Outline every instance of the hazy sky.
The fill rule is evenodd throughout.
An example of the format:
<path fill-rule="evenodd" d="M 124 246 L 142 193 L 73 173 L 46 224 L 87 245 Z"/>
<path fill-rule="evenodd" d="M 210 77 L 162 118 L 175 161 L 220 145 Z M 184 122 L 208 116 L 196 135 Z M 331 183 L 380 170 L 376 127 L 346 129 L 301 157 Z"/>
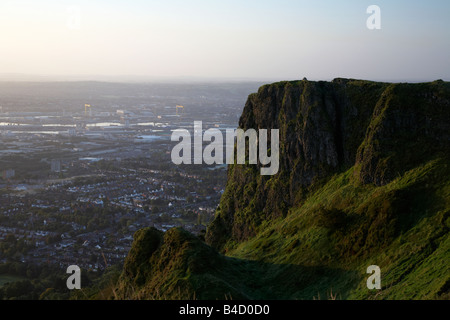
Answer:
<path fill-rule="evenodd" d="M 450 0 L 415 1 L 407 0 L 372 1 L 356 0 L 307 0 L 266 0 L 182 0 L 75 1 L 42 1 L 0 0 L 0 73 L 13 73 L 51 75 L 128 75 L 148 77 L 189 77 L 267 79 L 281 80 L 290 79 L 331 79 L 337 77 L 349 77 L 379 80 L 450 80 Z M 374 4 L 381 8 L 381 30 L 370 30 L 366 27 L 367 7 Z"/>

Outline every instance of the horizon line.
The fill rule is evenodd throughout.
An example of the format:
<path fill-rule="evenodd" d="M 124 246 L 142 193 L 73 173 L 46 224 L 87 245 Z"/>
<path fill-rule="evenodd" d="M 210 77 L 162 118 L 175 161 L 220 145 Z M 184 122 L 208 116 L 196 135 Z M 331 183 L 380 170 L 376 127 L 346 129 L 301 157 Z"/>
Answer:
<path fill-rule="evenodd" d="M 0 82 L 92 82 L 127 83 L 162 83 L 166 82 L 170 83 L 189 82 L 213 82 L 217 83 L 238 82 L 259 82 L 270 83 L 286 81 L 298 81 L 304 78 L 313 81 L 331 81 L 338 78 L 382 82 L 406 82 L 413 83 L 432 82 L 438 80 L 442 80 L 446 82 L 450 81 L 450 77 L 445 77 L 436 79 L 398 78 L 386 78 L 382 79 L 378 77 L 372 78 L 367 78 L 351 76 L 346 76 L 326 77 L 322 78 L 318 77 L 311 77 L 300 76 L 296 78 L 290 77 L 238 77 L 196 76 L 161 76 L 139 75 L 97 75 L 93 74 L 85 75 L 70 74 L 72 75 L 48 74 L 7 73 L 0 73 Z"/>

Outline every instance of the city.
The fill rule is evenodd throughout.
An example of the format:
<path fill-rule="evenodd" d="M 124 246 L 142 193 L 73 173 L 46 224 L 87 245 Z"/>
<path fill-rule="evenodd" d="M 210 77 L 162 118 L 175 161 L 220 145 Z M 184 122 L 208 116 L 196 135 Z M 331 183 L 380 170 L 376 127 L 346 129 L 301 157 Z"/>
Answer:
<path fill-rule="evenodd" d="M 5 83 L 1 90 L 2 96 L 0 115 L 0 162 L 1 168 L 0 189 L 0 264 L 10 261 L 29 264 L 57 266 L 63 268 L 75 264 L 86 270 L 102 271 L 109 266 L 122 263 L 131 246 L 134 232 L 141 228 L 151 226 L 164 231 L 179 225 L 202 238 L 207 224 L 213 217 L 226 182 L 226 165 L 176 165 L 171 162 L 170 151 L 175 143 L 170 140 L 172 131 L 181 128 L 193 131 L 194 120 L 203 120 L 204 130 L 211 128 L 222 130 L 236 127 L 240 111 L 247 95 L 257 88 L 258 83 L 197 85 L 177 84 L 152 84 L 120 85 L 112 83 Z M 27 94 L 33 94 L 33 99 L 27 99 Z M 179 92 L 180 96 L 174 96 L 172 92 Z"/>

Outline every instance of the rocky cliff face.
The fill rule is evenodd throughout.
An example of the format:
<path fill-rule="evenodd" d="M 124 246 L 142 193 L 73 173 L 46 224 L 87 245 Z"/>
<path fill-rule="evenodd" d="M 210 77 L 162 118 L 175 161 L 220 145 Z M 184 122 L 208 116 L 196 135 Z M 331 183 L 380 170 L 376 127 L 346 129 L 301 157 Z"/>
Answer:
<path fill-rule="evenodd" d="M 448 150 L 450 139 L 450 85 L 441 81 L 418 84 L 395 84 L 345 79 L 336 79 L 331 82 L 311 82 L 306 80 L 293 82 L 281 82 L 261 87 L 258 92 L 249 96 L 238 125 L 245 130 L 250 128 L 280 129 L 280 169 L 278 175 L 263 177 L 255 166 L 233 165 L 229 167 L 227 187 L 215 219 L 208 229 L 206 242 L 219 249 L 228 241 L 240 242 L 254 236 L 262 222 L 275 218 L 285 216 L 290 208 L 301 204 L 307 196 L 331 176 L 356 166 L 354 183 L 384 185 L 426 159 L 429 155 Z"/>

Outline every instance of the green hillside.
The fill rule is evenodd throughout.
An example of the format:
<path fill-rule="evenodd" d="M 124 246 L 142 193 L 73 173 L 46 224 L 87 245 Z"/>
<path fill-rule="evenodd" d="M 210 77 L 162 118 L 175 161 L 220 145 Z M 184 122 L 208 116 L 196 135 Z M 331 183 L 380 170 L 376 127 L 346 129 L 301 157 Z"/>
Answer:
<path fill-rule="evenodd" d="M 322 188 L 309 197 L 301 208 L 293 208 L 286 218 L 276 220 L 261 226 L 256 237 L 228 249 L 226 256 L 219 254 L 195 237 L 180 229 L 172 229 L 165 235 L 153 229 L 142 230 L 137 233 L 133 251 L 127 259 L 121 286 L 122 298 L 164 299 L 223 299 L 228 298 L 241 299 L 424 299 L 449 298 L 450 272 L 448 262 L 450 255 L 450 241 L 448 231 L 450 224 L 450 188 L 448 159 L 437 159 L 409 172 L 384 187 L 358 186 L 352 182 L 353 169 L 334 177 Z M 379 265 L 382 272 L 382 290 L 368 290 L 366 286 L 366 267 L 373 264 Z M 152 237 L 164 239 L 157 250 L 145 249 Z M 142 261 L 132 273 L 127 268 L 138 261 Z M 136 260 L 135 252 L 148 254 Z"/>

